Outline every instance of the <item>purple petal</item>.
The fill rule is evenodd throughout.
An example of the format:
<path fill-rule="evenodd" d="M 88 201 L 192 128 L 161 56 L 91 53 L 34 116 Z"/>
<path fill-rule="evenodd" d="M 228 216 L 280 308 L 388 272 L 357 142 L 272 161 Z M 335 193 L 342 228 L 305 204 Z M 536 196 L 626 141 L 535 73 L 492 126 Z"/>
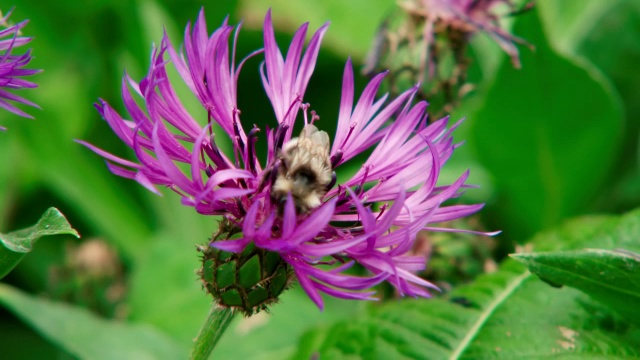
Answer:
<path fill-rule="evenodd" d="M 220 250 L 235 253 L 239 253 L 243 251 L 246 246 L 252 240 L 249 238 L 244 238 L 235 240 L 215 241 L 209 244 L 214 247 Z"/>

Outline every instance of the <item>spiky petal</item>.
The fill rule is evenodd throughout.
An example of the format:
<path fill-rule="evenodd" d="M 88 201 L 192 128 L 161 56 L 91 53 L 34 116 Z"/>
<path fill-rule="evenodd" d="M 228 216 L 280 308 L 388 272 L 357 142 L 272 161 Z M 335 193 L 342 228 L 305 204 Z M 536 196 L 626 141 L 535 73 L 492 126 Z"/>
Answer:
<path fill-rule="evenodd" d="M 13 91 L 25 88 L 34 88 L 38 86 L 35 83 L 25 80 L 24 77 L 34 75 L 42 70 L 27 69 L 26 67 L 32 58 L 30 49 L 22 54 L 16 54 L 18 48 L 24 46 L 30 42 L 32 38 L 21 36 L 21 31 L 27 24 L 29 20 L 25 20 L 15 25 L 9 25 L 8 21 L 11 11 L 3 17 L 0 12 L 0 107 L 23 117 L 32 118 L 32 116 L 28 114 L 12 103 L 19 103 L 34 107 L 39 108 L 36 104 L 20 96 L 14 94 Z M 1 126 L 0 130 L 5 130 Z"/>

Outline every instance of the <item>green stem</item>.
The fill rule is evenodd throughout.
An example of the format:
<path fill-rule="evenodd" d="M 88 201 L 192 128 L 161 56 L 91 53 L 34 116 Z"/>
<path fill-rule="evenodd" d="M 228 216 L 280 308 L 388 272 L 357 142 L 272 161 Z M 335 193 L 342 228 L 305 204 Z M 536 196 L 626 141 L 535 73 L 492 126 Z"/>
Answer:
<path fill-rule="evenodd" d="M 190 358 L 192 360 L 205 360 L 209 358 L 209 356 L 220 338 L 230 323 L 234 316 L 234 312 L 227 308 L 221 308 L 214 304 L 210 311 L 207 319 L 200 330 L 193 346 Z"/>

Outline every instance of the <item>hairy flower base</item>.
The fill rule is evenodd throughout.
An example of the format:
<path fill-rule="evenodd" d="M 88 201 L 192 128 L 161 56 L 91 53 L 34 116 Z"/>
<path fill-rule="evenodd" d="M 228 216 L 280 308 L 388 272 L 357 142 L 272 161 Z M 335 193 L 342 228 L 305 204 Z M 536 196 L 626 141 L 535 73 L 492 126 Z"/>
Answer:
<path fill-rule="evenodd" d="M 280 294 L 290 285 L 294 278 L 293 272 L 288 264 L 282 260 L 278 253 L 268 251 L 258 248 L 252 244 L 239 253 L 232 253 L 224 251 L 205 245 L 197 249 L 203 253 L 202 260 L 202 267 L 198 273 L 207 292 L 211 294 L 219 306 L 241 312 L 246 316 L 250 316 L 262 310 L 268 310 L 268 306 L 277 302 Z"/>

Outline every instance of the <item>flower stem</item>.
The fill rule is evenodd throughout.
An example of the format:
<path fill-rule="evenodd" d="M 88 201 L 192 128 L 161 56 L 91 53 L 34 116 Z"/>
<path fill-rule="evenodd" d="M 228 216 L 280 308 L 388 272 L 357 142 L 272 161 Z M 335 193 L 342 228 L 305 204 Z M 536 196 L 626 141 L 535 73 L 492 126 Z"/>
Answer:
<path fill-rule="evenodd" d="M 205 323 L 204 323 L 197 336 L 191 352 L 190 360 L 205 360 L 209 358 L 209 356 L 220 338 L 232 320 L 235 314 L 229 308 L 221 308 L 214 304 L 211 309 Z"/>

